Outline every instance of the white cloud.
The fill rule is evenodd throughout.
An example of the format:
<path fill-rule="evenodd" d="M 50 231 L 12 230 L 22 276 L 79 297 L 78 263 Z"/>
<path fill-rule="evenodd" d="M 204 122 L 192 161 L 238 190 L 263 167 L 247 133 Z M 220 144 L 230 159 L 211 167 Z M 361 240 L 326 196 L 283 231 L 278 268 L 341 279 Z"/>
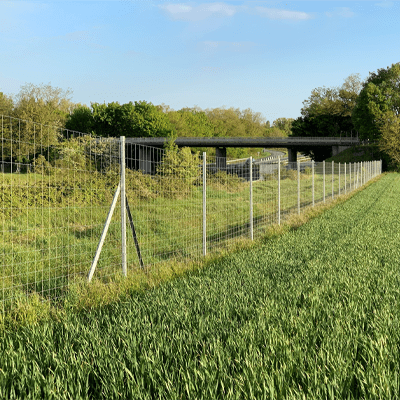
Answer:
<path fill-rule="evenodd" d="M 355 14 L 350 8 L 346 7 L 340 7 L 342 8 L 338 8 L 333 12 L 326 12 L 326 15 L 329 17 L 333 17 L 337 16 L 346 18 L 350 18 L 354 16 Z"/>
<path fill-rule="evenodd" d="M 301 20 L 306 20 L 312 18 L 312 16 L 306 12 L 294 11 L 285 10 L 262 7 L 256 7 L 255 9 L 259 15 L 262 15 L 270 19 L 278 19 Z"/>
<path fill-rule="evenodd" d="M 215 3 L 206 3 L 195 6 L 183 3 L 163 5 L 158 6 L 162 9 L 172 18 L 176 20 L 195 21 L 203 20 L 213 16 L 232 17 L 241 7 L 226 4 L 221 2 Z"/>
<path fill-rule="evenodd" d="M 257 14 L 270 19 L 281 20 L 306 20 L 312 18 L 311 14 L 305 12 L 263 7 L 256 7 L 252 8 L 244 5 L 242 6 L 236 6 L 220 2 L 213 3 L 205 3 L 197 5 L 192 5 L 189 3 L 172 3 L 165 5 L 159 5 L 158 7 L 165 11 L 173 20 L 196 21 L 204 20 L 213 16 L 226 17 L 231 17 L 240 12 L 248 12 L 253 14 Z"/>
<path fill-rule="evenodd" d="M 376 6 L 383 8 L 389 8 L 393 7 L 394 3 L 393 1 L 381 1 L 383 2 L 375 3 Z"/>

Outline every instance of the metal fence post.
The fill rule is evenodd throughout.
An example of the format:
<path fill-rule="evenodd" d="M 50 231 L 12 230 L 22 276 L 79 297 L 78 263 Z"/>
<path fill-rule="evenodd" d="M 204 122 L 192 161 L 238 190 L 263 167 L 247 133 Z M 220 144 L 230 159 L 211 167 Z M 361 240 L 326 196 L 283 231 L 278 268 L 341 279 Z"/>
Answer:
<path fill-rule="evenodd" d="M 340 172 L 341 165 L 339 161 L 338 166 L 338 196 L 342 195 L 341 194 L 341 170 Z"/>
<path fill-rule="evenodd" d="M 313 208 L 315 205 L 315 186 L 314 169 L 314 160 L 312 160 L 312 202 Z"/>
<path fill-rule="evenodd" d="M 347 176 L 346 165 L 347 165 L 345 162 L 344 167 L 344 182 L 345 194 L 347 194 Z"/>
<path fill-rule="evenodd" d="M 332 161 L 332 201 L 334 198 L 334 161 Z"/>
<path fill-rule="evenodd" d="M 253 160 L 251 156 L 250 156 L 249 160 L 250 168 L 250 237 L 252 241 L 253 239 L 253 185 L 252 183 L 253 179 L 252 168 Z"/>
<path fill-rule="evenodd" d="M 203 256 L 206 256 L 207 252 L 207 244 L 206 239 L 207 241 L 206 234 L 206 152 L 203 152 Z"/>
<path fill-rule="evenodd" d="M 280 226 L 281 222 L 281 161 L 279 156 L 278 161 L 278 223 Z"/>
<path fill-rule="evenodd" d="M 121 245 L 122 267 L 123 276 L 127 276 L 126 248 L 126 199 L 125 176 L 125 137 L 121 135 L 120 140 L 120 173 L 121 195 L 120 197 L 121 201 Z"/>
<path fill-rule="evenodd" d="M 364 170 L 365 162 L 363 163 L 361 160 L 360 167 L 360 177 L 361 185 L 359 186 L 363 186 L 365 182 Z"/>
<path fill-rule="evenodd" d="M 325 159 L 323 162 L 323 201 L 325 204 Z"/>
<path fill-rule="evenodd" d="M 298 180 L 297 189 L 297 195 L 298 214 L 300 214 L 300 162 L 298 159 L 297 164 L 297 182 Z"/>

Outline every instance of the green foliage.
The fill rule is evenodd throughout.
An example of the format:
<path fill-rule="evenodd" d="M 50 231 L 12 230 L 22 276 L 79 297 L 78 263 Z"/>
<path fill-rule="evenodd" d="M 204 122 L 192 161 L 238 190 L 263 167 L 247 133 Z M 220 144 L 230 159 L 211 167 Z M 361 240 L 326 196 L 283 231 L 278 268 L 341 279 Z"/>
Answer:
<path fill-rule="evenodd" d="M 214 126 L 214 136 L 229 137 L 261 137 L 265 135 L 265 120 L 260 113 L 254 112 L 250 109 L 243 110 L 231 108 L 227 109 L 223 108 L 208 109 L 204 111 Z"/>
<path fill-rule="evenodd" d="M 27 84 L 22 86 L 20 91 L 15 98 L 15 103 L 10 116 L 21 119 L 19 120 L 7 120 L 5 129 L 3 131 L 4 138 L 9 140 L 5 141 L 3 156 L 7 158 L 11 157 L 19 161 L 24 160 L 31 161 L 36 155 L 40 153 L 42 148 L 54 145 L 57 143 L 60 137 L 60 129 L 63 128 L 68 115 L 73 110 L 74 106 L 70 99 L 71 92 L 50 86 L 50 84 L 37 86 L 32 84 Z"/>
<path fill-rule="evenodd" d="M 59 143 L 58 150 L 59 158 L 55 162 L 55 166 L 58 168 L 73 170 L 77 171 L 82 170 L 91 170 L 92 168 L 89 162 L 90 161 L 86 155 L 86 149 L 92 139 L 83 137 L 79 137 L 77 138 L 72 138 L 63 142 Z"/>
<path fill-rule="evenodd" d="M 165 153 L 162 162 L 158 168 L 158 173 L 163 177 L 168 177 L 174 180 L 177 180 L 181 182 L 186 186 L 190 187 L 198 177 L 200 174 L 200 162 L 198 153 L 192 155 L 190 148 L 186 147 L 180 148 L 175 144 L 173 139 L 170 139 L 165 146 Z"/>
<path fill-rule="evenodd" d="M 364 139 L 375 140 L 380 138 L 382 134 L 381 130 L 383 126 L 388 129 L 387 121 L 394 118 L 400 114 L 400 62 L 384 69 L 378 69 L 377 73 L 370 73 L 357 100 L 356 105 L 352 113 L 352 119 L 355 126 L 358 130 L 361 138 Z"/>
<path fill-rule="evenodd" d="M 292 124 L 294 120 L 293 118 L 279 118 L 274 121 L 273 122 L 274 127 L 278 128 L 279 130 L 284 132 L 284 136 L 290 136 L 292 133 Z"/>
<path fill-rule="evenodd" d="M 133 117 L 133 124 L 134 128 L 132 134 L 127 136 L 138 137 L 169 137 L 174 134 L 174 129 L 168 118 L 168 116 L 158 110 L 152 103 L 148 103 L 144 101 L 135 102 L 135 107 Z"/>
<path fill-rule="evenodd" d="M 94 122 L 92 112 L 90 108 L 85 105 L 78 104 L 74 109 L 71 114 L 68 115 L 66 120 L 65 127 L 66 129 L 79 132 L 87 133 L 91 133 L 94 128 Z"/>
<path fill-rule="evenodd" d="M 33 171 L 38 174 L 50 175 L 52 172 L 52 167 L 51 165 L 46 159 L 43 155 L 38 155 L 33 161 Z"/>
<path fill-rule="evenodd" d="M 205 113 L 205 112 L 194 109 L 184 109 L 177 111 L 171 111 L 167 113 L 169 119 L 174 128 L 175 133 L 179 137 L 210 137 L 214 136 L 214 126 L 210 120 Z"/>
<path fill-rule="evenodd" d="M 13 99 L 2 92 L 0 92 L 0 116 L 11 116 L 13 111 L 14 105 Z"/>
<path fill-rule="evenodd" d="M 303 107 L 301 111 L 302 116 L 293 121 L 291 126 L 292 136 L 316 137 L 327 136 L 331 137 L 348 136 L 356 136 L 357 134 L 351 115 L 353 109 L 362 85 L 358 74 L 353 74 L 346 78 L 341 88 L 331 88 L 321 87 L 313 90 L 309 98 L 303 102 Z M 321 161 L 331 156 L 331 150 L 323 147 L 316 147 L 302 150 L 304 154 L 311 157 L 316 161 Z"/>
<path fill-rule="evenodd" d="M 209 186 L 216 190 L 222 190 L 228 193 L 234 193 L 239 192 L 243 190 L 248 187 L 248 183 L 242 178 L 241 178 L 236 174 L 229 174 L 224 171 L 219 171 L 211 175 L 207 179 L 207 186 Z"/>
<path fill-rule="evenodd" d="M 134 121 L 135 107 L 132 102 L 121 105 L 117 102 L 113 102 L 107 104 L 91 103 L 92 111 L 92 116 L 93 120 L 92 125 L 92 129 L 96 135 L 106 137 L 116 137 L 123 136 L 130 137 L 134 136 L 133 132 L 136 127 Z"/>
<path fill-rule="evenodd" d="M 77 106 L 69 118 L 66 125 L 67 129 L 86 132 L 93 132 L 95 135 L 105 137 L 117 137 L 121 136 L 132 137 L 169 137 L 175 131 L 169 120 L 167 115 L 151 103 L 144 101 L 135 102 L 131 102 L 121 105 L 117 102 L 108 103 L 108 104 L 91 103 L 91 110 L 85 106 Z"/>
<path fill-rule="evenodd" d="M 386 114 L 382 114 L 382 121 L 380 124 L 380 131 L 381 135 L 379 143 L 380 150 L 384 152 L 390 159 L 391 167 L 397 170 L 400 170 L 400 118 L 398 115 L 394 115 L 392 111 L 387 111 Z"/>

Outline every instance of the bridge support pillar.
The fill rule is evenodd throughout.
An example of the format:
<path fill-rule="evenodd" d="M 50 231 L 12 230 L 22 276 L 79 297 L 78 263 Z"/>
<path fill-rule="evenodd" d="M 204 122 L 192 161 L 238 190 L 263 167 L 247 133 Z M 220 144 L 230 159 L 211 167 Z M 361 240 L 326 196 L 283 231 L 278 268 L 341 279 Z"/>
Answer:
<path fill-rule="evenodd" d="M 216 147 L 216 166 L 218 170 L 226 170 L 227 165 L 227 161 L 226 156 L 227 152 L 226 147 Z"/>
<path fill-rule="evenodd" d="M 158 164 L 162 158 L 162 149 L 146 146 L 126 143 L 125 147 L 126 159 L 126 167 L 132 169 L 141 171 L 146 174 L 154 175 L 156 172 L 156 168 Z"/>
<path fill-rule="evenodd" d="M 291 163 L 296 163 L 297 161 L 297 149 L 295 148 L 287 148 L 288 152 L 288 162 Z"/>
<path fill-rule="evenodd" d="M 332 156 L 336 156 L 339 152 L 339 146 L 335 145 L 336 146 L 332 146 Z"/>

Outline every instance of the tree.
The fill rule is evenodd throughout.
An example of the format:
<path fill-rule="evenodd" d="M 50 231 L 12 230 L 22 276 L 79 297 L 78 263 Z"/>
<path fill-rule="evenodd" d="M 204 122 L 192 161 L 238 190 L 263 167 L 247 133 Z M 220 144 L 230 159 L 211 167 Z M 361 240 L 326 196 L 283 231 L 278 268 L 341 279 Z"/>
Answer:
<path fill-rule="evenodd" d="M 240 112 L 238 112 L 233 108 L 228 109 L 222 108 L 216 108 L 214 109 L 206 109 L 205 112 L 207 116 L 210 120 L 214 126 L 214 136 L 219 137 L 242 137 L 246 136 L 246 130 L 244 124 L 241 123 L 240 116 Z"/>
<path fill-rule="evenodd" d="M 165 114 L 150 102 L 143 101 L 135 102 L 132 125 L 133 125 L 133 130 L 130 136 L 133 137 L 170 137 L 175 134 L 173 125 L 171 123 L 167 115 Z"/>
<path fill-rule="evenodd" d="M 170 137 L 174 132 L 174 128 L 167 115 L 151 103 L 143 101 L 133 103 L 131 102 L 121 105 L 117 102 L 108 103 L 108 104 L 91 103 L 91 109 L 85 106 L 76 107 L 67 120 L 66 127 L 71 130 L 90 132 L 98 136 L 105 137 L 117 137 L 121 136 L 132 137 Z"/>
<path fill-rule="evenodd" d="M 204 111 L 200 111 L 191 109 L 184 109 L 177 111 L 170 111 L 167 115 L 170 121 L 173 126 L 178 137 L 212 137 L 214 133 L 214 126 L 210 120 L 207 116 Z"/>
<path fill-rule="evenodd" d="M 73 110 L 74 106 L 70 99 L 71 92 L 69 90 L 65 91 L 59 88 L 42 84 L 37 86 L 32 84 L 27 84 L 22 86 L 20 91 L 15 98 L 15 104 L 12 115 L 19 119 L 17 126 L 16 122 L 10 131 L 11 141 L 8 155 L 19 160 L 31 160 L 35 154 L 49 151 L 50 147 L 56 144 L 60 136 L 60 129 L 63 128 L 68 115 Z"/>
<path fill-rule="evenodd" d="M 265 119 L 260 112 L 254 112 L 249 108 L 248 108 L 241 112 L 237 108 L 236 112 L 240 112 L 239 117 L 241 121 L 245 128 L 245 136 L 252 137 L 260 137 L 264 136 L 265 130 L 264 128 L 265 124 Z"/>
<path fill-rule="evenodd" d="M 91 109 L 85 105 L 78 104 L 74 109 L 72 113 L 68 115 L 65 125 L 65 128 L 69 130 L 88 133 L 92 132 L 94 125 L 93 117 Z"/>
<path fill-rule="evenodd" d="M 0 116 L 11 116 L 13 112 L 14 104 L 12 98 L 0 92 Z"/>
<path fill-rule="evenodd" d="M 380 136 L 379 146 L 382 151 L 388 155 L 391 161 L 392 165 L 398 169 L 400 165 L 400 118 L 398 115 L 394 115 L 392 111 L 387 111 L 382 117 L 382 121 L 380 125 L 380 129 L 381 137 Z"/>
<path fill-rule="evenodd" d="M 303 107 L 301 111 L 302 116 L 292 122 L 292 136 L 303 136 L 312 137 L 327 136 L 332 137 L 357 135 L 351 115 L 356 103 L 362 85 L 359 74 L 353 74 L 346 78 L 341 88 L 330 88 L 322 87 L 314 89 L 308 99 L 303 102 Z M 331 155 L 331 151 L 323 147 L 316 147 L 303 150 L 305 154 L 310 155 L 314 160 L 318 161 L 322 160 Z"/>
<path fill-rule="evenodd" d="M 352 120 L 362 139 L 379 140 L 382 134 L 382 130 L 383 125 L 387 130 L 387 119 L 395 120 L 400 111 L 400 62 L 384 69 L 380 69 L 375 73 L 371 73 L 365 83 L 357 100 L 352 113 Z"/>
<path fill-rule="evenodd" d="M 291 133 L 292 124 L 294 120 L 293 118 L 279 118 L 274 121 L 273 120 L 273 125 L 285 133 L 285 136 L 290 136 L 292 132 Z"/>
<path fill-rule="evenodd" d="M 131 102 L 121 105 L 117 102 L 112 102 L 107 104 L 91 103 L 92 110 L 93 124 L 93 130 L 96 135 L 104 137 L 114 137 L 123 136 L 130 137 L 134 136 L 133 132 L 135 131 L 136 127 L 134 120 L 135 118 L 135 105 Z"/>
<path fill-rule="evenodd" d="M 53 87 L 49 84 L 46 85 L 42 84 L 37 86 L 33 84 L 25 84 L 20 90 L 16 97 L 16 101 L 13 116 L 24 120 L 28 120 L 45 125 L 52 126 L 60 128 L 64 126 L 67 117 L 72 111 L 74 107 L 74 103 L 69 99 L 72 93 L 69 89 L 65 91 L 61 88 Z"/>

